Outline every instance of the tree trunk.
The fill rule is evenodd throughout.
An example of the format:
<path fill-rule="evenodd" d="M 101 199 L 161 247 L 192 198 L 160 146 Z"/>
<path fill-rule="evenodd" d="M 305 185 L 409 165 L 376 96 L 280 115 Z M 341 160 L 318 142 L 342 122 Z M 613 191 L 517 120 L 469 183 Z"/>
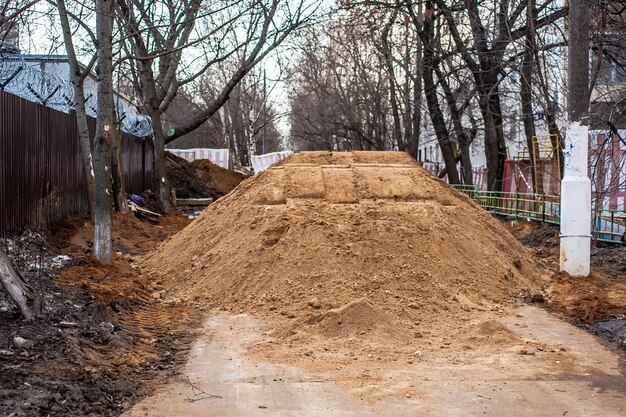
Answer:
<path fill-rule="evenodd" d="M 487 169 L 487 188 L 491 191 L 501 191 L 503 186 L 504 164 L 506 157 L 506 150 L 502 128 L 501 110 L 499 100 L 499 89 L 497 85 L 497 79 L 484 83 L 481 87 L 481 93 L 479 101 L 480 108 L 484 123 L 485 139 L 485 150 Z"/>
<path fill-rule="evenodd" d="M 485 136 L 485 150 L 487 170 L 487 187 L 489 191 L 500 191 L 502 187 L 502 175 L 500 173 L 500 168 L 498 151 L 497 138 L 495 123 L 487 108 L 483 113 Z"/>
<path fill-rule="evenodd" d="M 443 89 L 449 111 L 450 116 L 459 146 L 459 154 L 456 159 L 461 161 L 463 181 L 464 185 L 473 185 L 472 165 L 469 153 L 469 147 L 470 141 L 465 130 L 462 125 L 461 118 L 462 116 L 460 111 L 457 107 L 456 101 L 446 77 L 442 72 L 439 67 L 435 67 L 435 71 L 439 79 L 439 83 Z"/>
<path fill-rule="evenodd" d="M 2 285 L 18 306 L 25 320 L 31 321 L 37 317 L 40 313 L 41 304 L 30 286 L 14 266 L 10 259 L 6 254 L 4 249 L 0 248 L 0 280 Z"/>
<path fill-rule="evenodd" d="M 70 67 L 70 76 L 74 91 L 75 110 L 78 129 L 79 142 L 87 191 L 89 213 L 92 220 L 94 219 L 95 195 L 95 180 L 93 167 L 92 154 L 83 87 L 85 78 L 79 65 L 76 56 L 67 12 L 64 0 L 57 0 L 57 6 Z"/>
<path fill-rule="evenodd" d="M 553 152 L 553 157 L 557 162 L 560 172 L 560 177 L 563 178 L 564 168 L 564 160 L 563 145 L 564 147 L 563 139 L 556 120 L 556 111 L 555 104 L 550 100 L 549 96 L 546 96 L 547 103 L 546 108 L 546 114 Z"/>
<path fill-rule="evenodd" d="M 468 185 L 473 185 L 473 175 L 471 158 L 469 148 L 469 144 L 467 138 L 459 138 L 459 146 L 460 160 L 462 168 L 463 184 Z"/>
<path fill-rule="evenodd" d="M 531 80 L 532 74 L 532 67 L 529 67 L 526 55 L 522 65 L 521 88 L 521 103 L 524 127 L 524 131 L 529 151 L 529 161 L 530 162 L 534 193 L 543 194 L 543 169 L 540 160 L 540 153 L 538 148 L 538 144 L 536 140 L 536 134 L 532 106 Z"/>
<path fill-rule="evenodd" d="M 405 71 L 403 96 L 404 100 L 403 125 L 404 123 L 404 139 L 403 137 L 404 146 L 403 150 L 416 159 L 416 155 L 411 153 L 409 148 L 413 137 L 412 132 L 413 125 L 411 121 L 412 115 L 412 82 L 409 70 L 411 66 L 411 50 L 409 46 L 409 31 L 405 30 L 405 46 L 404 59 Z"/>
<path fill-rule="evenodd" d="M 456 159 L 451 144 L 449 135 L 442 112 L 437 101 L 437 95 L 432 77 L 432 70 L 425 63 L 424 74 L 424 86 L 426 98 L 433 125 L 447 170 L 449 184 L 459 184 L 459 179 L 456 167 Z"/>
<path fill-rule="evenodd" d="M 162 127 L 161 112 L 159 108 L 159 100 L 154 75 L 152 68 L 152 60 L 141 60 L 139 64 L 141 76 L 144 87 L 142 91 L 144 104 L 152 120 L 153 130 L 153 152 L 154 160 L 152 184 L 152 189 L 155 194 L 159 210 L 164 213 L 168 213 L 173 210 L 171 187 L 166 175 L 165 166 L 165 134 Z"/>
<path fill-rule="evenodd" d="M 451 145 L 449 134 L 438 100 L 436 88 L 433 77 L 435 64 L 433 45 L 433 26 L 431 20 L 426 20 L 423 25 L 423 30 L 420 35 L 423 46 L 423 77 L 425 97 L 433 125 L 439 144 L 447 171 L 449 184 L 459 184 L 459 179 L 458 172 L 456 168 L 456 158 Z M 432 4 L 430 1 L 426 3 L 426 10 L 432 12 Z"/>
<path fill-rule="evenodd" d="M 91 219 L 95 220 L 95 178 L 93 162 L 93 156 L 91 146 L 90 136 L 85 106 L 84 94 L 82 90 L 82 83 L 78 86 L 74 84 L 76 106 L 75 107 L 78 129 L 80 147 L 83 166 L 83 172 L 85 177 L 86 183 L 88 202 L 88 206 Z M 75 92 L 80 90 L 80 94 Z"/>
<path fill-rule="evenodd" d="M 393 119 L 393 129 L 394 147 L 400 149 L 404 148 L 398 102 L 396 92 L 396 79 L 395 75 L 391 49 L 389 43 L 389 38 L 391 26 L 395 20 L 397 13 L 395 11 L 391 19 L 384 28 L 381 37 L 381 47 L 385 61 L 385 65 L 387 74 L 387 80 L 389 84 L 389 95 L 391 108 Z"/>
<path fill-rule="evenodd" d="M 98 61 L 98 111 L 94 145 L 94 163 L 96 183 L 95 222 L 94 253 L 99 262 L 105 264 L 110 263 L 113 257 L 112 236 L 112 219 L 113 199 L 111 169 L 110 165 L 112 156 L 111 151 L 113 120 L 112 122 L 113 102 L 112 73 L 112 26 L 113 0 L 98 0 L 96 4 L 97 14 L 96 23 L 98 43 L 97 47 Z"/>
<path fill-rule="evenodd" d="M 165 159 L 164 155 L 165 151 L 164 145 L 165 141 L 165 135 L 161 127 L 161 116 L 158 110 L 150 112 L 152 118 L 153 126 L 154 154 L 153 189 L 154 190 L 159 208 L 164 213 L 168 213 L 172 211 L 173 207 L 171 199 L 171 188 L 165 169 Z"/>
<path fill-rule="evenodd" d="M 112 113 L 112 119 L 114 123 L 114 127 L 112 131 L 112 140 L 113 144 L 111 165 L 112 167 L 112 183 L 115 209 L 121 213 L 126 213 L 128 210 L 128 206 L 126 194 L 122 159 L 121 158 L 121 133 L 117 118 L 117 113 L 115 109 Z"/>
<path fill-rule="evenodd" d="M 422 94 L 422 45 L 418 38 L 417 47 L 416 45 L 415 79 L 413 87 L 413 98 L 412 133 L 412 137 L 407 146 L 407 152 L 416 159 L 418 159 L 418 153 L 421 128 Z"/>
<path fill-rule="evenodd" d="M 535 49 L 533 26 L 534 17 L 533 13 L 534 7 L 532 7 L 533 0 L 528 0 L 525 50 L 523 56 L 521 75 L 521 103 L 524 128 L 529 154 L 529 161 L 531 168 L 534 194 L 543 194 L 543 167 L 539 164 L 540 156 L 537 140 L 533 140 L 536 136 L 532 104 L 532 83 L 534 47 Z"/>

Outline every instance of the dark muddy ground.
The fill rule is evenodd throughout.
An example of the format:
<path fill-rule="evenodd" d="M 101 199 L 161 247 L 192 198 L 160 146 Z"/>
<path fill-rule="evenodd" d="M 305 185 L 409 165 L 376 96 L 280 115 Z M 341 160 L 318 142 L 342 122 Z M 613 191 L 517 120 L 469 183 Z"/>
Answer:
<path fill-rule="evenodd" d="M 150 296 L 158 287 L 133 271 L 129 249 L 140 228 L 144 245 L 151 238 L 145 234 L 152 228 L 155 240 L 180 229 L 187 220 L 174 221 L 169 228 L 136 223 L 138 219 L 118 218 L 116 222 L 124 224 L 117 230 L 116 249 L 121 253 L 111 267 L 101 268 L 89 257 L 89 250 L 69 242 L 85 224 L 83 220 L 73 219 L 46 240 L 39 234 L 27 233 L 18 238 L 6 241 L 8 252 L 22 273 L 38 292 L 45 294 L 45 315 L 32 324 L 22 321 L 16 308 L 0 293 L 0 416 L 117 416 L 152 391 L 151 380 L 164 380 L 177 373 L 186 358 L 197 316 L 187 308 L 183 315 L 173 306 L 164 305 Z M 130 229 L 132 237 L 120 236 L 119 229 Z"/>
<path fill-rule="evenodd" d="M 179 371 L 186 358 L 201 313 L 190 307 L 163 301 L 164 294 L 159 282 L 153 282 L 134 267 L 135 260 L 187 225 L 190 220 L 179 212 L 158 218 L 158 225 L 129 215 L 114 214 L 113 246 L 117 254 L 111 265 L 102 266 L 92 258 L 93 224 L 85 219 L 71 218 L 45 235 L 27 232 L 20 237 L 5 241 L 7 252 L 26 279 L 43 297 L 45 315 L 33 323 L 25 323 L 14 306 L 0 290 L 0 416 L 117 416 L 151 392 L 156 381 L 161 383 Z M 245 176 L 214 166 L 207 161 L 194 166 L 171 155 L 168 161 L 168 175 L 181 197 L 220 197 L 234 188 Z M 156 212 L 153 196 L 146 192 L 147 207 Z"/>
<path fill-rule="evenodd" d="M 552 273 L 553 282 L 546 297 L 548 309 L 569 319 L 576 324 L 617 344 L 626 349 L 626 245 L 600 242 L 592 242 L 591 259 L 592 274 L 585 278 L 575 278 L 559 271 L 559 226 L 550 224 L 523 221 L 515 222 L 506 221 L 508 228 L 520 241 L 530 248 Z"/>
<path fill-rule="evenodd" d="M 583 327 L 589 331 L 617 344 L 624 349 L 626 349 L 626 316 L 621 316 L 600 321 L 594 324 L 583 324 Z"/>
<path fill-rule="evenodd" d="M 514 226 L 510 226 L 509 228 L 523 244 L 533 249 L 538 257 L 547 258 L 555 258 L 558 262 L 559 238 L 559 226 L 546 223 L 537 223 L 524 221 L 520 221 Z M 594 241 L 592 246 L 591 257 L 591 263 L 593 271 L 598 272 L 621 279 L 626 283 L 626 244 L 608 243 L 598 241 Z"/>
<path fill-rule="evenodd" d="M 167 177 L 171 184 L 175 188 L 177 198 L 212 198 L 215 200 L 227 194 L 231 191 L 241 182 L 248 177 L 244 174 L 234 171 L 224 169 L 212 163 L 208 160 L 196 160 L 191 163 L 182 158 L 166 152 L 166 161 L 165 161 Z"/>

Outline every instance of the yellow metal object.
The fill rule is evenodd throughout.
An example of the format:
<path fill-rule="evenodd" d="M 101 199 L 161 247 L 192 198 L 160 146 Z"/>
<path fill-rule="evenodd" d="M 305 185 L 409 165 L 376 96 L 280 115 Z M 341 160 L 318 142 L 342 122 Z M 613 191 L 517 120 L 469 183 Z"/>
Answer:
<path fill-rule="evenodd" d="M 547 135 L 535 136 L 531 138 L 532 147 L 537 149 L 537 154 L 533 154 L 528 147 L 524 147 L 518 154 L 516 160 L 532 160 L 532 164 L 536 167 L 533 180 L 537 183 L 538 178 L 537 177 L 538 171 L 541 167 L 543 161 L 552 160 L 557 160 L 557 169 L 556 173 L 558 182 L 561 180 L 561 161 L 559 157 L 558 150 L 561 149 L 561 139 L 559 135 L 555 134 L 545 134 Z"/>

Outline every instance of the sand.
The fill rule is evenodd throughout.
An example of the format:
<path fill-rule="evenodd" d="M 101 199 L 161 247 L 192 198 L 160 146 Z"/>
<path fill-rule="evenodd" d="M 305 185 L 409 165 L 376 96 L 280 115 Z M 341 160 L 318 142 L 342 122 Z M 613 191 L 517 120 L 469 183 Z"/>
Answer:
<path fill-rule="evenodd" d="M 501 224 L 468 199 L 425 171 L 408 155 L 398 152 L 356 152 L 348 153 L 310 152 L 296 154 L 264 172 L 243 182 L 232 192 L 209 207 L 188 227 L 161 245 L 143 261 L 142 268 L 165 286 L 170 300 L 208 308 L 218 308 L 238 313 L 243 312 L 270 319 L 273 324 L 267 333 L 280 339 L 295 338 L 307 344 L 307 335 L 329 339 L 361 336 L 390 345 L 402 345 L 421 334 L 425 325 L 432 331 L 440 331 L 451 324 L 464 322 L 467 312 L 491 310 L 502 304 L 518 304 L 525 295 L 541 291 L 545 282 L 531 255 Z"/>

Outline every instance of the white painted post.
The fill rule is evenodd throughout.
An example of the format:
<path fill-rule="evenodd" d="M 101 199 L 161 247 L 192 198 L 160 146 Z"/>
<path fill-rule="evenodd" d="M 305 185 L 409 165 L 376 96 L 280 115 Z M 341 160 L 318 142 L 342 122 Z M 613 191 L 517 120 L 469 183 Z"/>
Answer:
<path fill-rule="evenodd" d="M 567 131 L 564 153 L 565 158 L 564 165 L 564 176 L 561 183 L 561 200 L 560 239 L 560 270 L 577 277 L 587 277 L 590 272 L 591 218 L 591 182 L 588 176 L 588 126 L 582 125 L 578 122 L 572 122 Z"/>

